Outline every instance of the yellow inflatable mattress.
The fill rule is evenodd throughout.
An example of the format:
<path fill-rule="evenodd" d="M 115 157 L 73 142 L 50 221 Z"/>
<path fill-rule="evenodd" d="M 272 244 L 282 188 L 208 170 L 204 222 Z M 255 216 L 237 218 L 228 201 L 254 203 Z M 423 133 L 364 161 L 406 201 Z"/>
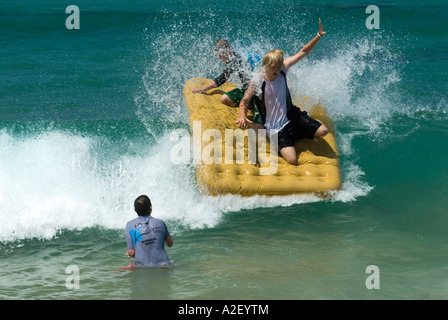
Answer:
<path fill-rule="evenodd" d="M 244 196 L 261 195 L 284 195 L 312 193 L 324 196 L 328 191 L 340 189 L 341 185 L 341 178 L 339 160 L 334 127 L 331 120 L 322 106 L 314 105 L 309 108 L 297 104 L 301 109 L 305 109 L 312 117 L 321 121 L 327 126 L 329 133 L 324 138 L 302 139 L 296 141 L 295 146 L 298 157 L 298 166 L 289 164 L 275 152 L 270 152 L 270 142 L 261 131 L 257 132 L 252 129 L 243 131 L 234 123 L 238 117 L 238 108 L 232 108 L 221 103 L 221 95 L 235 88 L 235 84 L 226 83 L 218 88 L 212 89 L 203 94 L 192 93 L 192 89 L 202 87 L 212 80 L 201 78 L 194 78 L 187 81 L 184 87 L 183 96 L 189 112 L 191 126 L 193 134 L 193 160 L 195 164 L 197 182 L 201 192 L 212 195 L 235 194 Z M 248 118 L 252 120 L 253 112 L 249 111 Z"/>

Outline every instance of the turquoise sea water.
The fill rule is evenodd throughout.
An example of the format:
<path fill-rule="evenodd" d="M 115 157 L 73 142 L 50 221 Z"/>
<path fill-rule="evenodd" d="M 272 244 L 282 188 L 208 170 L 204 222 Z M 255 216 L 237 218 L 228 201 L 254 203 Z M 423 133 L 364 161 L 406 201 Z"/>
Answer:
<path fill-rule="evenodd" d="M 447 113 L 448 69 L 448 4 L 443 1 L 401 1 L 373 3 L 338 1 L 131 1 L 74 1 L 80 10 L 80 30 L 68 30 L 65 26 L 67 2 L 4 1 L 0 5 L 0 268 L 0 299 L 405 299 L 448 299 L 448 218 L 447 201 L 448 117 Z M 181 95 L 185 81 L 193 77 L 213 77 L 223 68 L 213 55 L 212 44 L 216 38 L 227 37 L 237 50 L 249 50 L 257 56 L 277 47 L 292 55 L 316 35 L 320 17 L 327 33 L 311 54 L 288 72 L 290 89 L 324 103 L 336 127 L 344 188 L 329 198 L 302 196 L 241 198 L 237 196 L 209 197 L 197 191 L 193 165 L 177 165 L 170 162 L 171 131 L 188 127 L 188 114 Z M 175 267 L 121 272 L 115 270 L 127 264 L 124 228 L 127 221 L 135 217 L 133 201 L 140 193 L 151 196 L 154 216 L 165 220 L 175 243 L 167 251 Z M 380 29 L 369 30 L 365 25 L 367 5 L 376 4 L 380 10 Z M 372 265 L 378 266 L 380 289 L 366 288 L 367 268 Z M 66 288 L 70 265 L 79 269 L 79 290 Z"/>

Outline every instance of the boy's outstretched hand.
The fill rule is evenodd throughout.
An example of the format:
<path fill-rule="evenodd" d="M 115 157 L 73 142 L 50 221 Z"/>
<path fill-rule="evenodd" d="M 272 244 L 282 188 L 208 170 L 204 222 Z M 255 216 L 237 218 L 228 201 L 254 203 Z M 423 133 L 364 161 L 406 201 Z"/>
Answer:
<path fill-rule="evenodd" d="M 244 116 L 240 116 L 235 122 L 235 124 L 238 124 L 239 128 L 243 129 L 247 129 L 248 125 L 248 123 L 250 124 L 254 123 L 248 119 L 248 118 Z"/>
<path fill-rule="evenodd" d="M 320 36 L 324 36 L 326 33 L 323 28 L 320 17 L 319 20 L 319 30 L 318 32 Z"/>

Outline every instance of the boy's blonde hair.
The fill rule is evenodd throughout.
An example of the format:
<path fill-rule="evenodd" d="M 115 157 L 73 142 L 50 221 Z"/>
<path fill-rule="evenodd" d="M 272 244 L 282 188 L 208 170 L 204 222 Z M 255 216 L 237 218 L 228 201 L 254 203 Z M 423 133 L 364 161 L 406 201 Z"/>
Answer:
<path fill-rule="evenodd" d="M 278 49 L 274 49 L 266 53 L 262 61 L 261 67 L 280 67 L 283 63 L 284 58 L 284 54 L 282 50 Z"/>

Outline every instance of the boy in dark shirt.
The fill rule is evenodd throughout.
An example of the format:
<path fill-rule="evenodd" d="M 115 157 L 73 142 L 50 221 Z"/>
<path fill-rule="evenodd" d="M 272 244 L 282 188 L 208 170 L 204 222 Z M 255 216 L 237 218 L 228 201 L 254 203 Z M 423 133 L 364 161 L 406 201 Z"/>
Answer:
<path fill-rule="evenodd" d="M 239 78 L 241 82 L 241 88 L 234 89 L 222 95 L 221 100 L 222 103 L 232 107 L 238 107 L 242 98 L 243 98 L 244 94 L 247 89 L 251 79 L 250 62 L 245 62 L 239 54 L 235 52 L 226 39 L 218 39 L 215 43 L 215 51 L 219 59 L 226 64 L 226 66 L 222 73 L 211 82 L 202 88 L 196 88 L 191 91 L 194 93 L 201 93 L 220 86 L 225 83 L 233 72 L 237 72 Z M 254 100 L 251 100 L 251 106 L 254 107 Z"/>

